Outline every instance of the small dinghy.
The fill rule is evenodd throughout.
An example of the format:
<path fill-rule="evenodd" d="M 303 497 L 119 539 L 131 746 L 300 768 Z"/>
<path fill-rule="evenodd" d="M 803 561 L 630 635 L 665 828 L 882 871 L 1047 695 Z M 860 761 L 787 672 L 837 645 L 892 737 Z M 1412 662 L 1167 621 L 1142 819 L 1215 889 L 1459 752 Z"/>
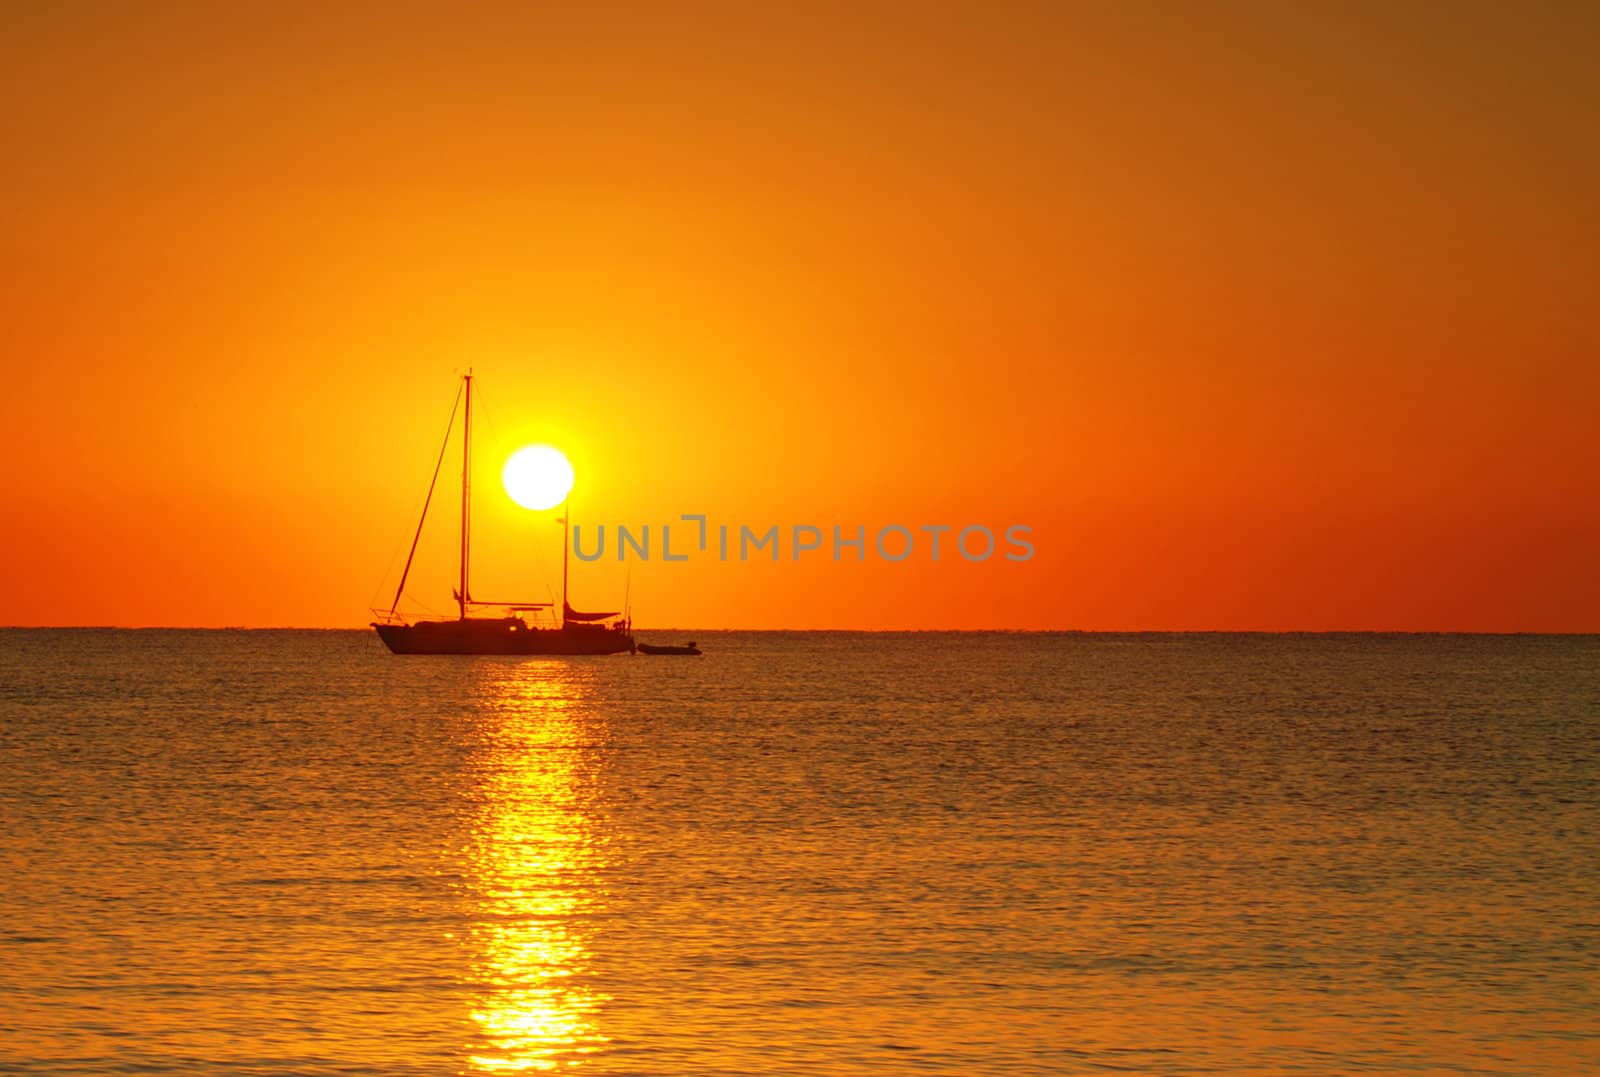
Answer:
<path fill-rule="evenodd" d="M 701 655 L 702 653 L 698 648 L 693 640 L 685 645 L 653 645 L 642 643 L 637 645 L 640 652 L 649 655 Z"/>

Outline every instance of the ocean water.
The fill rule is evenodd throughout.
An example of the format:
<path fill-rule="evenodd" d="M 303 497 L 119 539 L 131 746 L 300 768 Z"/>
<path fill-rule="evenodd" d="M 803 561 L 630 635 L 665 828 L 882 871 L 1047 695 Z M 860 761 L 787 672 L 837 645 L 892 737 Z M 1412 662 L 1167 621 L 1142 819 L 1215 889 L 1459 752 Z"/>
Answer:
<path fill-rule="evenodd" d="M 0 631 L 0 1071 L 11 1073 L 437 1074 L 560 1071 L 587 1075 L 1285 1073 L 1600 1073 L 1600 637 L 697 633 L 705 658 L 395 658 L 366 632 Z"/>

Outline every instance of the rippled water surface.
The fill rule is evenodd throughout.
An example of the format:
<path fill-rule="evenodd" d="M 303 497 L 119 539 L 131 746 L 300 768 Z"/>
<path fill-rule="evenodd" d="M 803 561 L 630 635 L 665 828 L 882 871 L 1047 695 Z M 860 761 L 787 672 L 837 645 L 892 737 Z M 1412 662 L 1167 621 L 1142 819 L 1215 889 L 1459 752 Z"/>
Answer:
<path fill-rule="evenodd" d="M 708 634 L 705 658 L 395 658 L 364 632 L 0 631 L 0 1071 L 27 1073 L 433 1074 L 555 1070 L 592 1074 L 1496 1073 L 1569 1075 L 1600 1070 L 1600 637 Z"/>

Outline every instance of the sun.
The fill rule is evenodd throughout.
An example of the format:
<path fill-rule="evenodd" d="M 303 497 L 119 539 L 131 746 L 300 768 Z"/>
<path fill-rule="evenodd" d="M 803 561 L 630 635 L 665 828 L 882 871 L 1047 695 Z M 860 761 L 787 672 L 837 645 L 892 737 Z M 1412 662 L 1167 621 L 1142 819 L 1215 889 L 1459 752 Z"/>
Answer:
<path fill-rule="evenodd" d="M 548 445 L 531 445 L 518 450 L 509 457 L 502 472 L 503 485 L 510 498 L 524 508 L 536 510 L 550 509 L 561 503 L 570 493 L 575 481 L 573 468 L 560 450 Z"/>

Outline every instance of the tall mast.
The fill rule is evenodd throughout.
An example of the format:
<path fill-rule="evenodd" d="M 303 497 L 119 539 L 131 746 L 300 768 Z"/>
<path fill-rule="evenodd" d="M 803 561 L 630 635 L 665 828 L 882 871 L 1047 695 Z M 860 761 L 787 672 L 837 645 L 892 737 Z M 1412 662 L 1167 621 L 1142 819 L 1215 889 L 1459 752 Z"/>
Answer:
<path fill-rule="evenodd" d="M 465 386 L 465 403 L 463 437 L 463 468 L 462 477 L 460 574 L 458 598 L 461 619 L 465 620 L 467 615 L 468 589 L 470 496 L 470 436 L 472 377 L 470 371 L 464 376 Z"/>
<path fill-rule="evenodd" d="M 568 566 L 570 552 L 570 496 L 563 504 L 563 515 L 564 535 L 563 544 L 562 619 L 561 623 L 564 628 L 567 607 L 567 594 Z"/>

